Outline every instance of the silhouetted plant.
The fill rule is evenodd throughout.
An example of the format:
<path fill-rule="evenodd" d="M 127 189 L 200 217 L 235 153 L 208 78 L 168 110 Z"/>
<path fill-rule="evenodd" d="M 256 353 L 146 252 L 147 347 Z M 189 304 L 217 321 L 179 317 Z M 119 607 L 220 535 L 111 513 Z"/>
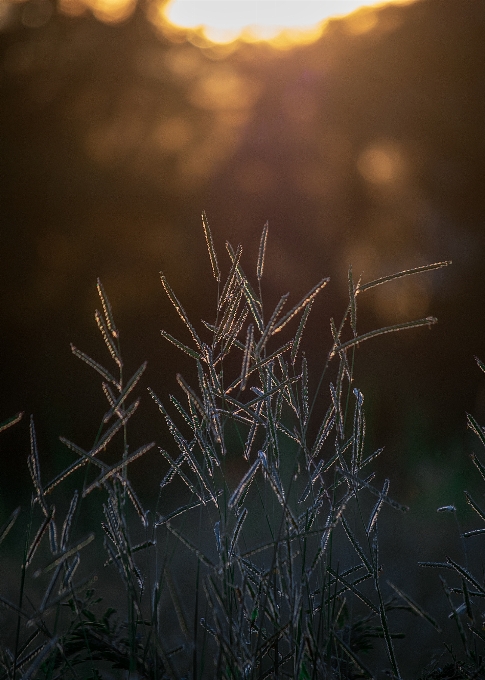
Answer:
<path fill-rule="evenodd" d="M 17 617 L 14 649 L 2 649 L 0 678 L 113 677 L 114 669 L 132 678 L 314 679 L 375 677 L 365 657 L 376 640 L 382 639 L 391 677 L 401 678 L 393 642 L 399 636 L 388 616 L 394 608 L 407 609 L 438 627 L 435 621 L 395 585 L 382 583 L 377 526 L 383 505 L 406 510 L 389 496 L 389 479 L 377 488 L 370 465 L 383 450 L 366 450 L 364 396 L 353 384 L 354 351 L 360 343 L 385 333 L 433 325 L 434 316 L 360 333 L 357 329 L 358 296 L 389 281 L 443 267 L 444 261 L 363 283 L 354 281 L 351 267 L 348 273 L 349 302 L 340 324 L 331 321 L 332 340 L 315 395 L 310 395 L 308 362 L 302 350 L 302 337 L 314 301 L 329 281 L 325 278 L 286 313 L 287 293 L 268 314 L 260 294 L 269 225 L 263 228 L 256 268 L 257 292 L 242 269 L 242 247 L 228 244 L 228 274 L 224 280 L 205 213 L 203 225 L 217 291 L 215 318 L 196 329 L 163 273 L 161 279 L 165 292 L 192 338 L 189 346 L 162 330 L 162 336 L 195 361 L 197 385 L 177 375 L 183 401 L 172 395 L 173 416 L 151 388 L 150 392 L 173 438 L 173 450 L 158 449 L 168 465 L 153 514 L 146 512 L 128 477 L 129 464 L 156 446 L 153 442 L 130 449 L 127 425 L 141 403 L 131 398 L 147 364 L 126 380 L 118 330 L 106 292 L 98 280 L 101 309 L 94 316 L 114 366 L 110 370 L 72 345 L 72 352 L 100 375 L 107 406 L 93 445 L 88 451 L 64 438 L 60 438 L 77 459 L 48 484 L 42 484 L 33 419 L 30 424 L 31 450 L 28 461 L 34 489 L 26 538 L 18 605 L 2 597 L 0 602 Z M 123 587 L 116 607 L 99 614 L 91 577 L 77 578 L 82 553 L 95 539 L 95 533 L 72 540 L 80 502 L 97 489 L 103 489 L 105 566 Z M 74 493 L 67 514 L 59 525 L 51 499 L 61 483 L 82 467 L 85 473 L 82 491 Z M 462 593 L 469 617 L 474 598 L 485 591 L 462 567 L 449 563 L 462 577 Z M 313 408 L 326 380 L 328 391 L 326 412 L 321 419 Z M 27 594 L 26 576 L 45 586 L 41 599 Z M 193 592 L 181 594 L 181 567 L 195 579 Z M 18 515 L 17 509 L 0 532 L 0 541 L 8 534 Z M 37 554 L 48 533 L 51 560 Z M 478 665 L 481 661 L 464 637 L 468 658 Z M 116 453 L 117 463 L 105 463 L 104 451 Z M 173 507 L 163 515 L 159 507 L 169 499 Z M 140 525 L 127 520 L 135 509 Z M 482 632 L 470 628 L 470 634 L 483 638 Z"/>

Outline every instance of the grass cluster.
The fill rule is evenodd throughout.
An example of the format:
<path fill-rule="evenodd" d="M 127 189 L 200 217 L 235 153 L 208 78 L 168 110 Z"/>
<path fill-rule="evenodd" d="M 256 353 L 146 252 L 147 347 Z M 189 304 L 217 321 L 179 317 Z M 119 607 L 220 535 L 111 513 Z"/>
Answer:
<path fill-rule="evenodd" d="M 266 678 L 304 680 L 376 677 L 406 678 L 406 670 L 395 651 L 394 611 L 405 609 L 425 624 L 440 629 L 435 620 L 397 586 L 383 579 L 379 553 L 379 516 L 384 505 L 406 510 L 389 495 L 389 479 L 377 487 L 372 464 L 383 450 L 367 451 L 363 397 L 353 380 L 354 351 L 359 344 L 381 334 L 432 325 L 437 319 L 430 317 L 362 333 L 357 330 L 358 296 L 399 277 L 422 274 L 449 264 L 442 262 L 363 283 L 348 273 L 349 301 L 340 324 L 331 320 L 332 339 L 315 393 L 310 395 L 307 360 L 302 349 L 305 326 L 316 297 L 329 282 L 325 278 L 287 312 L 289 295 L 283 295 L 274 309 L 266 311 L 261 294 L 268 226 L 263 229 L 253 285 L 241 267 L 242 248 L 228 245 L 227 277 L 223 277 L 205 214 L 203 226 L 217 291 L 215 316 L 196 329 L 164 275 L 161 284 L 192 339 L 189 346 L 162 330 L 162 336 L 195 361 L 196 385 L 177 375 L 180 395 L 170 397 L 170 410 L 152 390 L 148 390 L 174 441 L 170 450 L 158 449 L 166 464 L 155 508 L 145 510 L 128 476 L 129 464 L 156 446 L 155 442 L 131 444 L 130 421 L 141 401 L 132 396 L 145 370 L 146 363 L 127 379 L 117 328 L 107 294 L 98 280 L 101 309 L 94 314 L 112 363 L 109 369 L 72 345 L 72 352 L 100 376 L 107 406 L 90 450 L 62 438 L 75 460 L 49 483 L 42 483 L 34 424 L 31 418 L 29 468 L 34 490 L 28 516 L 18 594 L 0 596 L 3 617 L 13 628 L 1 640 L 0 675 L 1 679 L 113 678 L 262 680 Z M 445 563 L 424 563 L 448 576 L 441 580 L 463 643 L 463 653 L 443 667 L 431 667 L 422 678 L 484 678 L 483 645 L 485 640 L 480 609 L 485 593 L 483 579 L 451 559 Z M 80 505 L 92 502 L 95 489 L 103 498 L 103 520 L 93 533 L 78 536 Z M 94 590 L 96 577 L 82 569 L 100 552 L 100 540 L 104 546 L 104 570 L 116 584 L 106 596 Z M 55 498 L 62 505 L 63 484 L 72 474 L 81 480 L 63 517 L 55 514 Z M 13 528 L 21 511 L 16 509 L 0 531 L 0 544 Z M 469 424 L 485 446 L 485 431 L 469 416 Z M 324 394 L 328 405 L 322 417 L 313 407 Z M 469 495 L 467 499 L 483 521 L 485 514 Z M 485 481 L 485 467 L 475 456 L 474 462 Z M 3 430 L 21 419 L 21 413 L 3 425 Z M 367 654 L 373 646 L 381 650 L 380 656 Z"/>

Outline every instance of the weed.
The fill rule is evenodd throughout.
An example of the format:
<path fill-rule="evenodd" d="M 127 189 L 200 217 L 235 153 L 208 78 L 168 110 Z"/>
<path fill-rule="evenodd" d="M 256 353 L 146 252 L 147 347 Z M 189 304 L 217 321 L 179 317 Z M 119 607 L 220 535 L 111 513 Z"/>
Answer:
<path fill-rule="evenodd" d="M 215 318 L 196 329 L 163 273 L 160 282 L 191 338 L 190 346 L 162 330 L 162 336 L 195 361 L 197 380 L 195 387 L 177 374 L 182 400 L 171 395 L 173 416 L 152 389 L 148 389 L 174 441 L 171 450 L 159 449 L 167 465 L 153 513 L 145 510 L 128 477 L 129 464 L 156 446 L 154 441 L 130 448 L 129 423 L 141 403 L 131 395 L 145 371 L 145 363 L 126 380 L 118 330 L 107 294 L 98 280 L 101 309 L 94 316 L 114 366 L 110 370 L 72 345 L 72 353 L 100 375 L 107 404 L 93 445 L 89 450 L 61 437 L 76 459 L 47 485 L 42 483 L 33 419 L 30 424 L 31 451 L 28 462 L 34 489 L 25 544 L 18 604 L 2 597 L 0 602 L 17 619 L 13 649 L 4 646 L 0 662 L 0 678 L 106 678 L 110 677 L 251 680 L 270 678 L 304 680 L 376 677 L 366 653 L 376 644 L 382 644 L 389 676 L 401 678 L 394 642 L 400 635 L 389 616 L 394 609 L 407 609 L 437 627 L 436 622 L 399 588 L 382 582 L 378 526 L 382 506 L 407 510 L 389 496 L 389 480 L 376 487 L 371 464 L 382 451 L 366 450 L 364 398 L 353 380 L 354 353 L 359 344 L 381 334 L 435 324 L 434 316 L 360 333 L 357 329 L 358 296 L 389 281 L 446 266 L 447 261 L 406 271 L 365 283 L 356 282 L 348 269 L 349 302 L 340 324 L 331 321 L 332 339 L 315 395 L 310 395 L 308 362 L 302 349 L 302 336 L 315 299 L 329 282 L 325 278 L 286 312 L 289 297 L 286 293 L 268 314 L 260 294 L 269 226 L 263 228 L 256 269 L 257 292 L 242 269 L 242 246 L 234 250 L 227 242 L 228 273 L 224 283 L 207 217 L 203 213 L 203 226 L 217 291 Z M 102 529 L 106 556 L 105 567 L 120 584 L 116 608 L 101 609 L 89 575 L 80 578 L 81 555 L 93 549 L 94 533 L 72 539 L 80 504 L 98 488 L 104 493 Z M 75 492 L 61 524 L 51 500 L 66 479 L 79 470 L 85 471 L 82 489 Z M 473 599 L 485 590 L 463 567 L 449 563 L 462 579 L 461 593 L 469 618 Z M 27 593 L 27 575 L 45 588 L 40 599 Z M 483 663 L 464 635 L 467 658 L 477 665 Z M 0 541 L 8 534 L 20 512 L 16 509 L 0 533 Z M 327 400 L 326 412 L 320 419 L 315 408 L 317 398 Z M 47 538 L 50 558 L 40 555 Z M 107 448 L 118 462 L 105 462 Z M 483 638 L 478 626 L 468 634 Z"/>

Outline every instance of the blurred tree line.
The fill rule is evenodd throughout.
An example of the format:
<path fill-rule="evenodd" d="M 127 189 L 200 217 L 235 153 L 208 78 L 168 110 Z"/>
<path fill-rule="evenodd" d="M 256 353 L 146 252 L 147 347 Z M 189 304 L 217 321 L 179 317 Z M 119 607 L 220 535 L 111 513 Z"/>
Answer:
<path fill-rule="evenodd" d="M 57 471 L 66 452 L 56 439 L 61 433 L 89 449 L 104 407 L 98 380 L 70 354 L 69 343 L 106 362 L 93 319 L 98 275 L 110 297 L 121 332 L 122 348 L 132 369 L 148 358 L 148 383 L 163 397 L 176 388 L 174 373 L 187 367 L 183 357 L 160 337 L 161 328 L 178 335 L 179 321 L 164 296 L 158 274 L 162 269 L 195 322 L 212 317 L 215 293 L 200 222 L 200 211 L 206 210 L 222 262 L 225 240 L 244 244 L 244 270 L 254 267 L 261 229 L 267 219 L 270 226 L 264 291 L 272 302 L 288 290 L 294 302 L 326 274 L 333 279 L 312 313 L 307 339 L 310 367 L 320 368 L 331 341 L 328 319 L 344 312 L 348 265 L 363 281 L 403 269 L 451 258 L 453 266 L 423 277 L 412 277 L 362 298 L 359 322 L 362 331 L 432 314 L 439 317 L 439 326 L 381 338 L 357 352 L 357 382 L 366 395 L 371 444 L 387 446 L 386 463 L 406 499 L 419 498 L 423 478 L 449 501 L 450 481 L 467 449 L 465 410 L 485 422 L 485 382 L 473 359 L 474 353 L 485 360 L 485 286 L 483 274 L 485 188 L 485 1 L 420 0 L 404 6 L 390 5 L 331 22 L 318 42 L 281 51 L 265 44 L 229 46 L 220 50 L 161 30 L 153 24 L 153 6 L 139 3 L 122 22 L 102 21 L 87 10 L 48 0 L 3 3 L 0 14 L 0 74 L 1 384 L 0 413 L 2 420 L 20 409 L 35 415 L 46 476 Z M 3 437 L 0 474 L 13 497 L 27 480 L 25 423 Z M 158 411 L 144 396 L 150 418 L 137 426 L 163 445 L 165 435 Z M 142 465 L 132 471 L 153 491 L 156 475 L 143 476 Z M 154 453 L 153 467 L 162 465 Z"/>

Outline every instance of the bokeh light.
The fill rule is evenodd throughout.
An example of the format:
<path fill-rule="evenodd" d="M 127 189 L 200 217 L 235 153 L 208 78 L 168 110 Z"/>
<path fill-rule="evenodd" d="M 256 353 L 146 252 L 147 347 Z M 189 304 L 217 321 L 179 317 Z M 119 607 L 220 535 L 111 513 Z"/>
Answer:
<path fill-rule="evenodd" d="M 256 42 L 267 41 L 278 47 L 285 48 L 297 43 L 309 43 L 319 39 L 329 19 L 342 17 L 361 9 L 366 16 L 366 20 L 359 23 L 358 30 L 366 31 L 373 27 L 372 13 L 367 15 L 365 3 L 360 0 L 216 0 L 170 0 L 160 8 L 159 23 L 164 23 L 176 28 L 195 31 L 209 42 L 220 44 L 227 44 L 239 40 L 247 42 Z M 415 0 L 392 0 L 386 3 L 368 3 L 369 9 L 385 4 L 406 4 Z"/>

